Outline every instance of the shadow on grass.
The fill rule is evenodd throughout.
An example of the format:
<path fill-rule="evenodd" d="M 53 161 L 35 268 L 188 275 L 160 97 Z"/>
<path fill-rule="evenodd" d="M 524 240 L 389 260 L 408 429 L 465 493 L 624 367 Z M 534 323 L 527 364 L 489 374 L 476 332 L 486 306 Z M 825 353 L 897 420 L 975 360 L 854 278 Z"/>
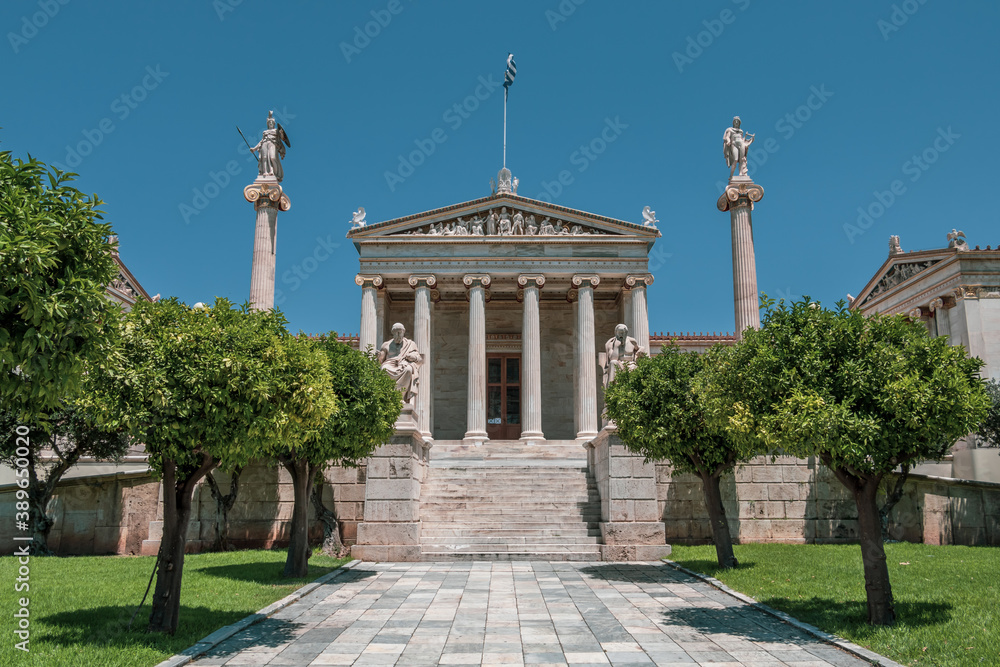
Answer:
<path fill-rule="evenodd" d="M 830 598 L 814 597 L 807 599 L 792 599 L 781 597 L 772 597 L 758 600 L 762 603 L 789 614 L 797 619 L 838 635 L 851 634 L 856 636 L 869 634 L 878 628 L 867 623 L 867 604 L 863 601 L 840 601 Z M 894 604 L 898 624 L 913 628 L 946 624 L 951 621 L 953 606 L 945 602 L 910 602 L 897 600 Z"/>
<path fill-rule="evenodd" d="M 692 559 L 683 561 L 675 561 L 677 564 L 690 570 L 702 573 L 708 576 L 715 577 L 720 573 L 733 570 L 724 569 L 719 566 L 717 560 L 701 559 Z M 757 564 L 753 561 L 744 561 L 740 560 L 739 565 L 735 570 L 742 571 L 753 569 Z"/>
<path fill-rule="evenodd" d="M 194 607 L 181 604 L 180 621 L 177 635 L 171 636 L 146 631 L 150 613 L 148 606 L 140 610 L 128 631 L 128 624 L 135 606 L 114 606 L 92 607 L 43 616 L 39 619 L 47 625 L 45 639 L 46 643 L 67 647 L 82 645 L 123 648 L 145 647 L 172 652 L 183 650 L 216 629 L 234 623 L 248 615 L 244 611 L 222 611 L 205 607 Z"/>
<path fill-rule="evenodd" d="M 633 583 L 697 583 L 701 580 L 666 565 L 634 564 L 618 562 L 580 568 L 580 572 L 600 580 Z M 690 569 L 702 568 L 703 572 L 711 569 L 715 572 L 721 571 L 716 561 L 688 561 L 683 565 Z M 750 563 L 745 566 L 741 564 L 740 568 L 752 568 L 754 564 Z M 708 562 L 712 564 L 715 568 L 707 568 Z"/>
<path fill-rule="evenodd" d="M 290 585 L 310 583 L 316 579 L 340 568 L 340 565 L 322 566 L 310 565 L 308 577 L 302 578 L 287 578 L 282 575 L 284 563 L 263 562 L 265 563 L 245 563 L 202 567 L 198 568 L 198 572 L 209 576 L 268 585 Z"/>

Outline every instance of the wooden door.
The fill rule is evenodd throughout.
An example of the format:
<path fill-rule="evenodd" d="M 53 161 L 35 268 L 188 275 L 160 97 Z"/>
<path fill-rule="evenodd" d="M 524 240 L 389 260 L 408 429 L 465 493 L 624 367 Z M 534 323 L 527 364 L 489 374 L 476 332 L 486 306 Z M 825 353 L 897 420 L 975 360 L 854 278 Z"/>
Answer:
<path fill-rule="evenodd" d="M 517 440 L 521 433 L 521 394 L 520 390 L 521 368 L 521 359 L 519 354 L 487 354 L 487 434 L 490 439 L 501 440 Z"/>

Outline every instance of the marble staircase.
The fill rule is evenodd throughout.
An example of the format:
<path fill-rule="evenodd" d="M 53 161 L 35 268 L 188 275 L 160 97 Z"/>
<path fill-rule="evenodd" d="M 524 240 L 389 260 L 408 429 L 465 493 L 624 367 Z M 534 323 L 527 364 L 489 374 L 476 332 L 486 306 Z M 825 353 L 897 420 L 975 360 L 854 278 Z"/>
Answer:
<path fill-rule="evenodd" d="M 465 445 L 460 441 L 435 441 L 420 498 L 421 556 L 424 561 L 461 560 L 600 560 L 600 500 L 596 484 L 588 474 L 584 448 L 575 441 L 548 441 L 531 445 L 515 441 L 489 441 L 480 446 Z"/>

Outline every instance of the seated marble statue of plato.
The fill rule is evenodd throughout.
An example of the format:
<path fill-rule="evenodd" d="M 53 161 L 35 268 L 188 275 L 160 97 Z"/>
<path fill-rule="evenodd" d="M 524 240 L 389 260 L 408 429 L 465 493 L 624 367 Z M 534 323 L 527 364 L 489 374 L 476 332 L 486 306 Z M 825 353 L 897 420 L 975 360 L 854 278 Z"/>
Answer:
<path fill-rule="evenodd" d="M 605 347 L 606 362 L 604 368 L 604 387 L 606 388 L 614 381 L 617 371 L 624 368 L 631 370 L 635 368 L 637 359 L 647 355 L 645 350 L 635 338 L 628 336 L 628 327 L 624 324 L 618 324 L 615 329 L 615 336 L 608 340 Z"/>
<path fill-rule="evenodd" d="M 404 404 L 412 403 L 418 391 L 419 377 L 419 364 L 423 361 L 414 341 L 404 337 L 405 329 L 401 323 L 397 323 L 392 326 L 392 338 L 381 345 L 378 355 L 378 361 L 383 369 L 396 381 L 396 387 L 401 393 Z"/>

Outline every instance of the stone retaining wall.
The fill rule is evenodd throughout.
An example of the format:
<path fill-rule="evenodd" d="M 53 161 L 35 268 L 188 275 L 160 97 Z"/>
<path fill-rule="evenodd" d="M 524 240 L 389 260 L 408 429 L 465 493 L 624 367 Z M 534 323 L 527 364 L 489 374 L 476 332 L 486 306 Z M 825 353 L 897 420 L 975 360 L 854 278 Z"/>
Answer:
<path fill-rule="evenodd" d="M 140 555 L 143 541 L 147 539 L 151 520 L 155 517 L 158 506 L 158 486 L 149 472 L 121 474 L 117 473 L 64 480 L 58 486 L 49 506 L 49 513 L 54 519 L 48 542 L 50 549 L 61 555 L 114 554 Z M 11 484 L 0 491 L 0 541 L 10 544 L 15 533 L 15 487 Z"/>
<path fill-rule="evenodd" d="M 856 541 L 858 537 L 857 512 L 853 498 L 829 470 L 814 459 L 778 458 L 773 463 L 761 456 L 721 480 L 721 492 L 732 535 L 739 542 L 832 543 Z M 890 514 L 888 532 L 891 539 L 935 544 L 1000 545 L 1000 484 L 910 474 L 902 497 Z M 670 465 L 656 464 L 657 498 L 668 543 L 691 544 L 711 543 L 711 533 L 700 479 L 690 474 L 673 475 Z"/>
<path fill-rule="evenodd" d="M 722 495 L 734 538 L 741 542 L 850 542 L 857 539 L 856 511 L 853 499 L 827 469 L 813 461 L 782 457 L 773 462 L 760 458 L 721 480 Z M 108 475 L 68 480 L 59 485 L 50 510 L 56 520 L 50 536 L 50 547 L 61 555 L 110 554 L 156 554 L 162 515 L 159 484 L 148 473 Z M 910 475 L 903 497 L 890 515 L 889 534 L 893 539 L 932 544 L 1000 545 L 1000 483 L 966 481 L 925 475 Z M 238 548 L 267 548 L 287 545 L 292 503 L 291 481 L 285 470 L 253 463 L 242 473 L 239 499 L 230 514 L 230 541 Z M 672 475 L 669 465 L 655 463 L 656 516 L 662 518 L 667 544 L 694 544 L 712 541 L 699 478 L 689 475 Z M 327 471 L 324 501 L 335 506 L 345 544 L 355 544 L 358 524 L 364 519 L 367 467 L 354 468 L 332 468 Z M 189 536 L 191 553 L 210 549 L 215 539 L 216 506 L 206 483 L 197 488 Z M 624 466 L 637 464 L 622 459 L 612 472 L 611 458 L 603 457 L 602 498 L 608 501 L 606 522 L 621 521 L 611 512 L 613 496 L 636 484 L 643 475 L 625 474 Z M 15 503 L 13 485 L 0 489 L 0 540 L 10 541 L 13 536 Z M 310 534 L 318 541 L 323 531 L 320 522 L 313 521 Z M 222 491 L 228 490 L 228 475 L 215 472 Z M 618 509 L 628 514 L 629 503 L 623 502 Z M 639 462 L 640 473 L 651 465 Z M 610 490 L 615 476 L 615 494 Z"/>
<path fill-rule="evenodd" d="M 241 472 L 237 499 L 229 514 L 229 543 L 236 548 L 270 548 L 288 545 L 294 495 L 290 475 L 282 466 L 270 467 L 261 463 L 252 463 Z M 327 507 L 334 508 L 340 524 L 342 538 L 348 545 L 356 541 L 357 525 L 363 518 L 367 468 L 363 465 L 357 468 L 332 467 L 326 471 L 323 498 Z M 215 543 L 218 509 L 207 482 L 202 481 L 195 490 L 187 546 L 188 554 L 211 549 Z M 142 553 L 150 556 L 157 553 L 162 532 L 162 501 L 150 526 L 149 537 L 143 542 Z M 310 538 L 319 542 L 322 538 L 322 524 L 317 520 L 310 503 Z M 222 494 L 229 492 L 230 474 L 215 470 L 213 474 Z"/>

